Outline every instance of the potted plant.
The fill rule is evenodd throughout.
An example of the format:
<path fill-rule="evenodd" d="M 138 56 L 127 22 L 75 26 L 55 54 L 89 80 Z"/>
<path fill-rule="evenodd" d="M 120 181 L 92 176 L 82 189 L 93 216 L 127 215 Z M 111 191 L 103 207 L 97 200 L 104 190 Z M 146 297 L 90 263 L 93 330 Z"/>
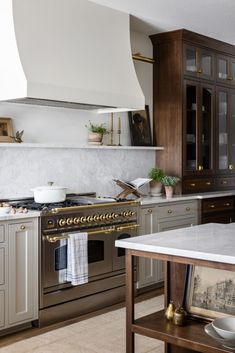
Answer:
<path fill-rule="evenodd" d="M 109 132 L 103 123 L 101 124 L 95 124 L 90 121 L 89 120 L 89 125 L 85 125 L 88 129 L 89 130 L 88 137 L 88 143 L 93 144 L 102 144 L 103 135 L 106 134 L 110 133 Z"/>
<path fill-rule="evenodd" d="M 160 196 L 161 194 L 162 185 L 161 181 L 162 179 L 165 175 L 163 171 L 161 169 L 157 168 L 153 168 L 149 171 L 148 175 L 150 179 L 151 178 L 152 179 L 150 183 L 150 188 L 152 197 L 153 196 Z"/>
<path fill-rule="evenodd" d="M 162 183 L 165 187 L 166 198 L 172 198 L 173 194 L 173 189 L 175 185 L 179 182 L 180 178 L 175 176 L 169 176 L 165 175 L 162 179 L 161 181 Z"/>

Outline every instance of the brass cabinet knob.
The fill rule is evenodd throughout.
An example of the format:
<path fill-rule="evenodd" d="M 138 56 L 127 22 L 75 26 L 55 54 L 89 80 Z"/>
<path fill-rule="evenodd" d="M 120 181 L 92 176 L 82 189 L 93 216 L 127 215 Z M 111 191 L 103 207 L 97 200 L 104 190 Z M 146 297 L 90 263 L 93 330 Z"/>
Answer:
<path fill-rule="evenodd" d="M 224 206 L 230 206 L 232 204 L 228 203 L 225 203 Z"/>
<path fill-rule="evenodd" d="M 195 187 L 197 185 L 195 183 L 191 183 L 190 185 L 191 187 Z"/>
<path fill-rule="evenodd" d="M 198 71 L 197 72 L 201 74 L 203 71 L 202 69 L 198 69 Z"/>
<path fill-rule="evenodd" d="M 227 80 L 233 81 L 231 80 L 233 80 L 233 76 L 227 76 Z"/>
<path fill-rule="evenodd" d="M 20 228 L 20 230 L 25 230 L 26 228 L 26 226 L 25 225 L 21 225 Z"/>
<path fill-rule="evenodd" d="M 224 185 L 228 184 L 227 183 L 226 179 L 225 181 L 224 179 L 221 183 Z"/>
<path fill-rule="evenodd" d="M 202 171 L 203 170 L 203 166 L 201 165 L 199 165 L 198 168 L 199 171 Z"/>
<path fill-rule="evenodd" d="M 167 212 L 169 213 L 167 214 L 171 214 L 173 212 L 170 208 Z"/>
<path fill-rule="evenodd" d="M 212 204 L 208 207 L 213 208 L 215 208 L 215 206 L 216 205 Z"/>
<path fill-rule="evenodd" d="M 211 184 L 211 182 L 206 182 L 206 185 L 210 186 Z"/>
<path fill-rule="evenodd" d="M 190 207 L 186 207 L 186 211 L 190 211 L 192 209 Z"/>
<path fill-rule="evenodd" d="M 234 168 L 233 164 L 229 164 L 228 168 L 229 170 L 233 170 Z"/>
<path fill-rule="evenodd" d="M 152 213 L 152 209 L 148 209 L 148 213 Z"/>

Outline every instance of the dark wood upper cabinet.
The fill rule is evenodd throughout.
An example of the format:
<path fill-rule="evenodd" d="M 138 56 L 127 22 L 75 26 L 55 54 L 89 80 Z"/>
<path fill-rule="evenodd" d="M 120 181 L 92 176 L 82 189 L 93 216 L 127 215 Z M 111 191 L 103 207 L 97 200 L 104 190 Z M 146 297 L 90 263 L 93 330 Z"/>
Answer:
<path fill-rule="evenodd" d="M 176 188 L 176 193 L 188 193 L 221 190 L 234 188 L 235 184 L 235 85 L 233 89 L 235 81 L 235 46 L 183 29 L 171 32 L 157 34 L 150 37 L 153 44 L 153 54 L 155 61 L 153 68 L 153 90 L 154 140 L 155 144 L 163 145 L 165 149 L 156 155 L 156 164 L 168 174 L 178 175 L 182 182 Z"/>

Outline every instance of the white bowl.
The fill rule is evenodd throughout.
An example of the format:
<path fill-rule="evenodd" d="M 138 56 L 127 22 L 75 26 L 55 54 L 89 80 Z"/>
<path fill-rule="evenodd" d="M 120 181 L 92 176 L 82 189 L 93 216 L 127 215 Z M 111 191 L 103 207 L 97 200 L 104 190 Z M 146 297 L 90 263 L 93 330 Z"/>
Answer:
<path fill-rule="evenodd" d="M 230 339 L 228 340 L 235 339 L 235 317 L 231 316 L 232 317 L 227 317 L 219 318 L 213 321 L 212 324 L 213 327 L 219 335 L 225 339 Z"/>

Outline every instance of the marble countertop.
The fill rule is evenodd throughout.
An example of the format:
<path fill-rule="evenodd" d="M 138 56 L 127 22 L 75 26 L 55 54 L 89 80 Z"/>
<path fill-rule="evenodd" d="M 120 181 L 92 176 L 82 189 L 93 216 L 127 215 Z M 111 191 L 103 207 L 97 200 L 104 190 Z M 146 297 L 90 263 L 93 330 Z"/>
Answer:
<path fill-rule="evenodd" d="M 42 214 L 38 211 L 28 211 L 28 213 L 21 213 L 9 214 L 9 213 L 4 215 L 0 215 L 0 221 L 6 221 L 17 219 L 24 219 L 36 217 L 38 217 Z"/>
<path fill-rule="evenodd" d="M 230 190 L 228 191 L 219 191 L 215 192 L 203 193 L 180 195 L 175 195 L 170 199 L 166 199 L 165 195 L 164 195 L 157 197 L 153 197 L 149 196 L 147 197 L 143 197 L 139 200 L 141 205 L 159 204 L 161 203 L 183 201 L 188 201 L 200 199 L 204 199 L 216 197 L 234 196 L 235 194 L 235 190 Z"/>
<path fill-rule="evenodd" d="M 125 239 L 116 241 L 114 246 L 134 250 L 138 250 L 169 255 L 181 256 L 195 259 L 199 259 L 213 261 L 217 261 L 222 263 L 235 264 L 235 243 L 234 239 L 235 233 L 235 223 L 227 224 L 222 224 L 211 223 L 207 224 L 196 226 L 151 234 Z"/>

